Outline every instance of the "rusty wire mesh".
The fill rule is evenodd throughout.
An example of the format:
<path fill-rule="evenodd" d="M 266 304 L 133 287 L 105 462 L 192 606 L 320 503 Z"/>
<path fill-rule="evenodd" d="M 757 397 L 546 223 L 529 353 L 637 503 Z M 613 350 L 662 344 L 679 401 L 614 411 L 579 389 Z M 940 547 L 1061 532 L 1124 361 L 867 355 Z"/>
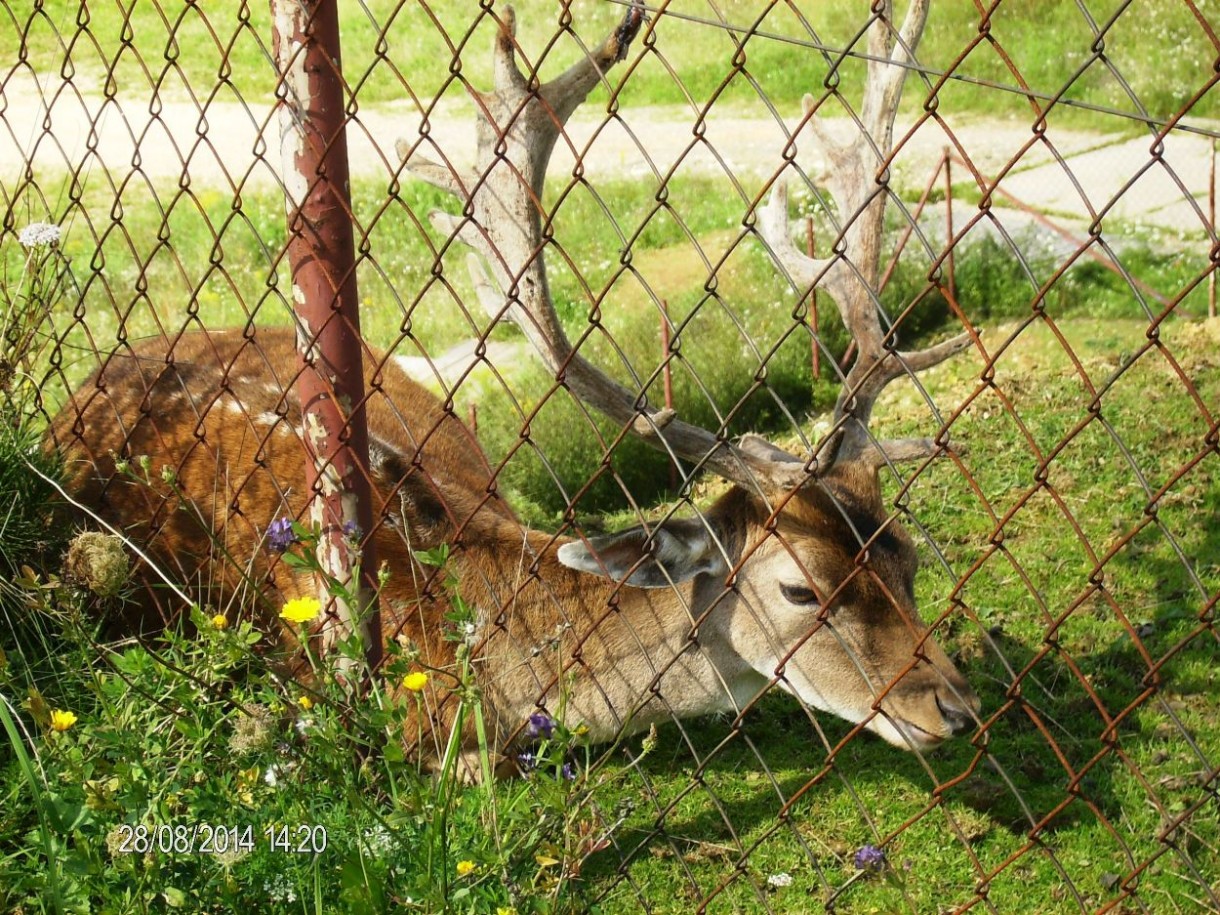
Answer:
<path fill-rule="evenodd" d="M 1013 0 L 993 4 L 934 4 L 931 26 L 960 39 L 917 54 L 886 170 L 876 173 L 891 206 L 881 302 L 895 338 L 928 339 L 967 329 L 974 341 L 964 356 L 882 399 L 875 422 L 887 432 L 953 437 L 967 452 L 883 470 L 889 509 L 916 539 L 924 565 L 917 590 L 924 616 L 983 699 L 976 726 L 956 749 L 907 757 L 773 689 L 722 720 L 684 720 L 677 709 L 646 759 L 631 739 L 605 749 L 603 765 L 625 767 L 626 792 L 589 801 L 612 830 L 584 876 L 604 911 L 805 911 L 810 908 L 1025 911 L 1192 911 L 1220 909 L 1215 607 L 1217 596 L 1217 323 L 1206 318 L 1218 251 L 1210 183 L 1220 45 L 1207 3 L 1049 3 L 1047 26 L 1071 32 L 1070 77 L 1050 83 L 1027 34 L 1012 27 Z M 793 2 L 689 2 L 651 7 L 643 35 L 559 138 L 545 193 L 547 256 L 560 315 L 581 352 L 631 389 L 729 436 L 757 430 L 795 450 L 817 438 L 851 353 L 830 301 L 787 282 L 761 243 L 756 214 L 781 176 L 795 189 L 799 242 L 825 255 L 841 235 L 794 80 L 838 133 L 857 130 L 869 5 L 836 16 Z M 172 352 L 184 331 L 241 326 L 255 355 L 262 330 L 291 321 L 270 19 L 262 6 L 131 4 L 1 3 L 0 154 L 6 251 L 28 221 L 59 223 L 74 282 L 44 318 L 40 390 L 48 419 L 98 366 L 150 335 Z M 439 394 L 447 412 L 477 433 L 500 491 L 534 527 L 571 534 L 706 508 L 719 484 L 687 477 L 573 400 L 515 335 L 479 308 L 459 241 L 427 224 L 431 208 L 461 209 L 408 173 L 403 159 L 421 155 L 458 170 L 471 167 L 475 94 L 491 86 L 491 45 L 504 5 L 366 1 L 345 10 L 343 45 L 358 277 L 369 360 L 385 352 Z M 586 54 L 623 16 L 622 4 L 518 2 L 521 56 L 544 77 Z M 863 844 L 886 848 L 892 870 L 880 885 L 851 861 Z M 234 421 L 256 424 L 239 379 L 230 379 Z M 210 573 L 192 560 L 173 572 L 189 587 Z M 1108 289 L 1106 311 L 1087 311 L 1078 300 Z M 251 518 L 227 547 L 263 537 Z M 925 883 L 929 856 L 954 862 Z M 1004 312 L 991 298 L 1017 295 L 1022 307 Z M 281 393 L 294 382 L 293 369 L 277 364 Z M 657 676 L 654 701 L 666 705 L 666 679 Z"/>

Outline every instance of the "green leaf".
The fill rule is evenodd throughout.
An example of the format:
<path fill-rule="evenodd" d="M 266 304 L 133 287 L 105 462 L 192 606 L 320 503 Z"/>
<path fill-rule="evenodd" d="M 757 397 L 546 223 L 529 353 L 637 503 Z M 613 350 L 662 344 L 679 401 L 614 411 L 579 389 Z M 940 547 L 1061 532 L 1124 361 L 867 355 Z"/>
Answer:
<path fill-rule="evenodd" d="M 302 555 L 292 552 L 285 552 L 282 556 L 282 561 L 290 568 L 296 570 L 302 570 L 311 569 L 316 562 L 316 558 L 311 555 L 313 554 Z"/>
<path fill-rule="evenodd" d="M 51 802 L 49 806 L 50 820 L 58 832 L 63 833 L 70 832 L 82 823 L 87 816 L 89 812 L 83 803 L 63 800 L 51 794 Z"/>
<path fill-rule="evenodd" d="M 181 890 L 174 887 L 166 887 L 163 893 L 164 898 L 167 905 L 173 908 L 180 908 L 186 905 L 187 901 L 186 894 Z"/>
<path fill-rule="evenodd" d="M 443 543 L 438 546 L 429 550 L 417 550 L 412 552 L 417 561 L 424 565 L 439 568 L 443 567 L 449 559 L 450 551 L 448 544 Z"/>

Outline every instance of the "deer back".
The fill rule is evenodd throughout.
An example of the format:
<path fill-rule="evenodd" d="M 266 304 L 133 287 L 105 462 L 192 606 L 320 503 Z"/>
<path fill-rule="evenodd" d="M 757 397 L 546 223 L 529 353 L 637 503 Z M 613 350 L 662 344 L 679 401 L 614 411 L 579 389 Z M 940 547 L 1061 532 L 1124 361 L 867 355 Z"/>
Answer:
<path fill-rule="evenodd" d="M 293 330 L 279 327 L 247 335 L 239 331 L 192 333 L 172 341 L 156 338 L 116 352 L 73 395 L 50 427 L 47 442 L 64 460 L 65 487 L 82 505 L 145 549 L 150 559 L 217 609 L 246 598 L 273 612 L 283 600 L 315 592 L 308 577 L 295 574 L 268 549 L 260 549 L 270 523 L 279 518 L 306 519 L 311 495 L 305 482 L 306 453 L 294 384 L 299 363 Z M 366 414 L 369 428 L 377 554 L 391 571 L 386 603 L 403 609 L 413 602 L 420 575 L 410 551 L 431 548 L 461 529 L 479 524 L 521 529 L 492 484 L 492 472 L 472 433 L 431 393 L 379 353 L 366 357 Z M 144 575 L 148 593 L 130 608 L 123 627 L 160 628 L 179 607 L 160 598 L 152 575 Z M 426 627 L 392 619 L 423 642 Z"/>

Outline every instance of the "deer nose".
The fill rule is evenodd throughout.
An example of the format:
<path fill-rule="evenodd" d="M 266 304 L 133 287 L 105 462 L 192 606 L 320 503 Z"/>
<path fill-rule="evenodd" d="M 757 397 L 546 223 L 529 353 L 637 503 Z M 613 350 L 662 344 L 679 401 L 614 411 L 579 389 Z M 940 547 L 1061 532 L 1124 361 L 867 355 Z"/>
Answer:
<path fill-rule="evenodd" d="M 937 705 L 952 736 L 959 736 L 974 729 L 981 704 L 976 694 L 967 687 L 966 689 L 938 694 Z"/>

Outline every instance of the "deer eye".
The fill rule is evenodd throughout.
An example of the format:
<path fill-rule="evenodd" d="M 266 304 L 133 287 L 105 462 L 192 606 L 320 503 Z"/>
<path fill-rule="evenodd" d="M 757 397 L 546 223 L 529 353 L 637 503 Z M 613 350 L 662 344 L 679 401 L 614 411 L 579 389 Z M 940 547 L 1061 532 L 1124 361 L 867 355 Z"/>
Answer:
<path fill-rule="evenodd" d="M 798 585 L 780 584 L 781 595 L 790 603 L 800 606 L 810 606 L 817 605 L 819 601 L 816 593 L 806 585 Z"/>

